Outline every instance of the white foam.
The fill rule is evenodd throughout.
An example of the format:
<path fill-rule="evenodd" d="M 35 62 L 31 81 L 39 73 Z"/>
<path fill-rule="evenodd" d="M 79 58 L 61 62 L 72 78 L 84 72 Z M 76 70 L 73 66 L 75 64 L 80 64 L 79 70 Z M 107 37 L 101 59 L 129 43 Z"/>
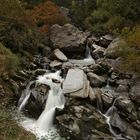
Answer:
<path fill-rule="evenodd" d="M 55 140 L 58 140 L 56 139 L 60 137 L 59 136 L 53 124 L 53 122 L 55 114 L 55 110 L 56 108 L 63 109 L 64 107 L 65 102 L 65 98 L 62 92 L 61 85 L 61 83 L 63 80 L 60 75 L 60 71 L 56 71 L 58 72 L 46 74 L 42 76 L 39 76 L 36 81 L 37 84 L 45 84 L 50 86 L 50 88 L 48 98 L 46 102 L 45 108 L 43 112 L 41 114 L 37 120 L 32 119 L 25 117 L 24 120 L 20 121 L 20 123 L 26 130 L 30 131 L 35 134 L 37 138 L 41 140 L 42 137 L 48 138 L 46 139 L 48 140 L 55 136 Z M 27 100 L 29 99 L 30 95 L 29 93 L 27 97 L 26 95 L 21 105 L 23 104 L 24 105 Z M 55 83 L 51 80 L 53 79 L 60 81 L 58 82 L 60 83 Z M 24 106 L 22 106 L 23 109 Z"/>

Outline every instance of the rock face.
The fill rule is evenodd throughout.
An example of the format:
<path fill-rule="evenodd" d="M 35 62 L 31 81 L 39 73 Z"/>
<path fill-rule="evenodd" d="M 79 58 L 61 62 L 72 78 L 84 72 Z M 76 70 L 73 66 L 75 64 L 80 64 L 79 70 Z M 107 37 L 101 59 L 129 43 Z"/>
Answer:
<path fill-rule="evenodd" d="M 57 59 L 63 62 L 67 61 L 68 60 L 66 56 L 65 56 L 63 52 L 62 53 L 59 49 L 55 49 L 52 54 L 49 55 L 51 56 L 47 57 L 52 60 L 56 60 Z"/>
<path fill-rule="evenodd" d="M 128 120 L 135 121 L 137 120 L 137 113 L 134 105 L 131 100 L 126 97 L 120 96 L 116 99 L 116 103 L 115 104 L 119 111 L 121 116 L 122 116 L 128 119 Z"/>
<path fill-rule="evenodd" d="M 117 38 L 118 39 L 112 40 L 114 41 L 110 43 L 110 44 L 107 48 L 104 53 L 104 56 L 108 58 L 115 59 L 119 57 L 119 53 L 118 52 L 121 48 L 122 47 L 127 44 L 125 42 L 124 40 L 121 40 Z M 120 45 L 122 46 L 119 46 Z"/>
<path fill-rule="evenodd" d="M 79 30 L 79 29 L 74 26 L 70 24 L 67 24 L 63 26 L 55 25 L 53 25 L 50 30 L 50 40 L 53 47 L 55 49 L 57 48 L 65 52 L 65 54 L 69 54 L 70 57 L 74 51 L 74 54 L 84 54 L 86 48 L 85 45 L 88 34 L 84 32 Z"/>
<path fill-rule="evenodd" d="M 63 84 L 63 93 L 65 94 L 69 94 L 70 96 L 83 98 L 92 97 L 92 99 L 96 97 L 95 96 L 89 84 L 89 80 L 88 82 L 86 74 L 82 71 L 84 70 L 76 69 L 70 69 Z"/>
<path fill-rule="evenodd" d="M 69 137 L 70 140 L 86 140 L 87 138 L 92 140 L 93 136 L 95 140 L 99 138 L 101 138 L 101 139 L 105 137 L 111 140 L 112 140 L 112 138 L 109 131 L 108 126 L 104 117 L 91 105 L 87 102 L 82 100 L 83 101 L 78 100 L 75 98 L 68 98 L 65 107 L 64 114 L 57 116 L 56 119 L 59 125 L 59 133 L 60 135 L 65 137 Z"/>
<path fill-rule="evenodd" d="M 130 124 L 123 120 L 122 119 L 117 112 L 115 112 L 111 115 L 110 119 L 110 123 L 114 130 L 115 128 L 117 132 L 117 134 L 121 134 L 125 136 L 125 135 L 130 137 L 130 138 L 135 140 L 139 139 L 140 135 L 138 131 L 137 131 L 130 125 L 132 122 Z M 117 139 L 121 139 L 123 138 L 119 138 Z M 124 137 L 124 138 L 128 139 L 125 137 Z"/>

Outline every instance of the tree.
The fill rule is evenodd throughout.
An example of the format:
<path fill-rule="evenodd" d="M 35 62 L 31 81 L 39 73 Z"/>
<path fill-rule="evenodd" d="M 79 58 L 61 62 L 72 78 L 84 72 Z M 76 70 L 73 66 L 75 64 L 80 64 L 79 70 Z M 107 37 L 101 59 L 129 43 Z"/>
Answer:
<path fill-rule="evenodd" d="M 39 27 L 41 31 L 47 32 L 50 26 L 52 26 L 54 24 L 58 24 L 63 25 L 66 21 L 65 17 L 64 16 L 59 9 L 59 7 L 51 1 L 49 0 L 48 0 L 43 3 L 41 3 L 32 10 L 32 16 L 34 19 L 34 21 L 38 27 Z"/>

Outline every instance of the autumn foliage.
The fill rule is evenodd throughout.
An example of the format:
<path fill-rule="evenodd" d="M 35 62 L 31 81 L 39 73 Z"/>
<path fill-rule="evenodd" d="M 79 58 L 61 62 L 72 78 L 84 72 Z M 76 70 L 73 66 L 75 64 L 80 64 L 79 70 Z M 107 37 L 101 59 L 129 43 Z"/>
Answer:
<path fill-rule="evenodd" d="M 59 7 L 51 1 L 49 0 L 44 1 L 46 2 L 41 3 L 32 10 L 32 16 L 34 20 L 34 21 L 40 30 L 40 31 L 44 32 L 48 32 L 49 27 L 54 24 L 59 24 L 61 25 L 65 23 L 66 21 L 65 17 L 64 16 L 60 11 Z"/>

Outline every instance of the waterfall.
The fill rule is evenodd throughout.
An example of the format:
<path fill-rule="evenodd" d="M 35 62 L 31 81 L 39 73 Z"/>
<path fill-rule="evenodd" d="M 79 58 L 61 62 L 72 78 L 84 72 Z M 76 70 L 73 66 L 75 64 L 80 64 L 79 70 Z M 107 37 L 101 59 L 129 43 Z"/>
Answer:
<path fill-rule="evenodd" d="M 27 118 L 23 121 L 22 120 L 21 124 L 25 129 L 30 131 L 34 133 L 40 140 L 42 136 L 45 137 L 48 135 L 49 130 L 54 128 L 53 122 L 55 114 L 55 110 L 56 108 L 63 109 L 64 107 L 65 102 L 65 98 L 62 92 L 61 85 L 61 84 L 63 80 L 60 76 L 60 71 L 56 71 L 58 72 L 46 74 L 42 76 L 39 76 L 36 81 L 36 84 L 45 84 L 50 86 L 49 94 L 47 99 L 44 111 L 41 114 L 37 120 L 35 120 Z M 19 107 L 19 111 L 21 107 L 20 107 L 22 104 L 22 108 L 24 107 L 25 103 L 29 98 L 31 93 L 29 87 L 30 89 L 30 85 L 28 85 L 27 88 L 28 93 L 26 94 L 29 96 L 25 96 L 25 97 L 22 102 L 20 106 Z M 57 83 L 53 82 L 53 80 L 57 80 Z"/>
<path fill-rule="evenodd" d="M 86 59 L 89 58 L 87 59 L 92 58 L 90 51 L 90 49 L 88 45 L 88 44 L 87 42 L 86 49 L 86 54 L 85 52 Z"/>
<path fill-rule="evenodd" d="M 25 90 L 22 94 L 18 102 L 18 107 L 19 105 L 18 110 L 20 111 L 25 107 L 28 102 L 29 98 L 31 94 L 30 86 L 35 82 L 33 81 L 31 81 L 27 86 Z"/>
<path fill-rule="evenodd" d="M 42 131 L 46 131 L 51 128 L 53 127 L 53 121 L 55 110 L 56 108 L 63 109 L 64 107 L 65 99 L 62 93 L 61 86 L 60 84 L 55 84 L 55 82 L 52 86 L 50 92 L 49 90 L 49 95 L 47 100 L 46 105 L 44 110 L 40 116 L 37 121 L 37 125 Z"/>
<path fill-rule="evenodd" d="M 117 108 L 115 107 L 116 99 L 115 99 L 111 107 L 107 110 L 105 114 L 102 115 L 106 118 L 106 123 L 108 124 L 109 128 L 109 129 L 111 133 L 115 138 L 116 139 L 117 139 L 120 140 L 118 139 L 123 140 L 133 140 L 133 139 L 127 136 L 122 136 L 121 134 L 117 134 L 113 129 L 110 123 L 111 116 L 112 116 L 114 112 L 117 112 Z"/>
<path fill-rule="evenodd" d="M 106 123 L 108 124 L 109 128 L 110 131 L 112 135 L 116 138 L 121 138 L 122 140 L 125 138 L 120 137 L 120 136 L 119 134 L 118 136 L 112 128 L 111 124 L 110 123 L 110 119 L 113 113 L 117 111 L 117 108 L 113 105 L 115 105 L 116 99 L 115 99 L 111 107 L 107 110 L 105 114 L 102 115 L 106 118 Z"/>

